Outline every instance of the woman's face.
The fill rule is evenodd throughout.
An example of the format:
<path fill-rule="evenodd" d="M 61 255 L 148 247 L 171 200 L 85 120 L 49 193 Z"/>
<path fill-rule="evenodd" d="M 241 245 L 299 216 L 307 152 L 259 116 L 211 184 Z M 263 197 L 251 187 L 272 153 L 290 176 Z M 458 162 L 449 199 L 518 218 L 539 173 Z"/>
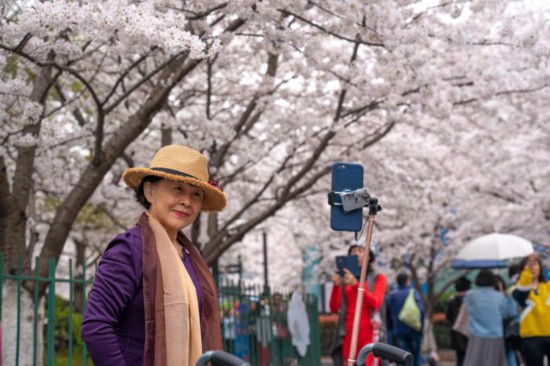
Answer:
<path fill-rule="evenodd" d="M 352 255 L 356 255 L 358 256 L 359 266 L 361 267 L 363 263 L 363 257 L 365 252 L 364 248 L 360 247 L 353 247 L 350 253 Z"/>
<path fill-rule="evenodd" d="M 178 231 L 190 225 L 197 217 L 201 210 L 204 197 L 204 191 L 199 187 L 183 182 L 172 181 L 163 179 L 155 183 L 146 182 L 144 185 L 144 192 L 146 199 L 150 202 L 151 206 L 148 211 L 151 216 L 161 223 L 168 233 L 171 238 L 175 239 Z"/>
<path fill-rule="evenodd" d="M 537 257 L 536 254 L 531 254 L 533 255 L 530 255 L 527 261 L 527 265 L 531 270 L 535 278 L 539 276 L 540 272 L 540 265 Z"/>

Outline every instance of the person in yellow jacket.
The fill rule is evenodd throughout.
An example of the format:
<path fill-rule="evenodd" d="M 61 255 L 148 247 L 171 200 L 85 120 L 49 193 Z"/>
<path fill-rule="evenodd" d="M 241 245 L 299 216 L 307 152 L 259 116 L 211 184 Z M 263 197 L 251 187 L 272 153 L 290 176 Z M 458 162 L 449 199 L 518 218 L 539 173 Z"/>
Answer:
<path fill-rule="evenodd" d="M 520 335 L 522 339 L 521 352 L 525 364 L 531 366 L 543 366 L 545 355 L 550 363 L 550 284 L 546 279 L 541 261 L 537 254 L 533 253 L 520 262 L 521 273 L 517 282 L 517 286 L 512 295 L 520 305 L 522 309 L 520 320 Z"/>

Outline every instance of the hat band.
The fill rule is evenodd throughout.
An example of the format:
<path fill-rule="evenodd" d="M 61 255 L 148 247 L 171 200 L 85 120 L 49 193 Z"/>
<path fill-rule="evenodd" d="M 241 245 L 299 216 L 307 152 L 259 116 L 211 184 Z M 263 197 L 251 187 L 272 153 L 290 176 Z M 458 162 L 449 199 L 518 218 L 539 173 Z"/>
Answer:
<path fill-rule="evenodd" d="M 200 181 L 200 179 L 192 175 L 187 174 L 176 170 L 165 168 L 151 168 L 151 170 L 162 172 L 166 173 L 183 177 L 187 177 L 195 179 Z"/>

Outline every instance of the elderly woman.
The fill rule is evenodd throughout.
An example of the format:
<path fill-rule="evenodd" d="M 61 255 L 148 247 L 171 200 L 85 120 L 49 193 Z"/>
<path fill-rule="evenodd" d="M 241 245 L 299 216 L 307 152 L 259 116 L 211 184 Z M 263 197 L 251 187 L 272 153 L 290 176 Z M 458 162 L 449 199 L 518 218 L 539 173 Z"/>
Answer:
<path fill-rule="evenodd" d="M 147 210 L 141 216 L 136 226 L 117 236 L 107 247 L 99 264 L 82 325 L 82 337 L 96 366 L 107 365 L 193 365 L 205 350 L 222 349 L 220 322 L 215 283 L 207 265 L 200 253 L 180 231 L 184 228 L 191 225 L 201 211 L 222 211 L 226 205 L 226 197 L 222 190 L 208 180 L 207 158 L 195 150 L 183 146 L 171 145 L 159 149 L 148 168 L 130 168 L 124 172 L 123 180 L 135 192 L 137 200 Z"/>

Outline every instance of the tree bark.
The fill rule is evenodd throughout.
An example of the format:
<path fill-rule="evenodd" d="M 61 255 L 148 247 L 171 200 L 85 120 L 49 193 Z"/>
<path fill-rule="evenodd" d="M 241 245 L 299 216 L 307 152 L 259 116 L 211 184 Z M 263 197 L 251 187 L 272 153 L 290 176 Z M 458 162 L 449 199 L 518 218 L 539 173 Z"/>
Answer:
<path fill-rule="evenodd" d="M 10 190 L 9 183 L 7 175 L 7 170 L 4 156 L 0 154 L 0 251 L 3 251 L 7 245 L 6 240 L 7 220 L 10 204 Z"/>
<path fill-rule="evenodd" d="M 23 259 L 23 269 L 30 269 L 30 261 L 26 254 L 26 241 L 25 237 L 27 225 L 27 208 L 30 196 L 32 193 L 32 176 L 37 145 L 25 147 L 19 147 L 16 163 L 16 168 L 13 180 L 12 192 L 7 200 L 7 213 L 4 217 L 0 216 L 3 222 L 0 226 L 5 228 L 5 232 L 0 245 L 0 252 L 4 252 L 4 265 L 8 273 L 13 274 L 17 271 L 18 262 L 18 258 Z M 34 80 L 30 100 L 43 105 L 45 96 L 52 83 L 52 66 L 42 67 Z M 28 134 L 36 138 L 40 135 L 41 119 L 36 122 L 25 127 L 23 134 Z M 53 54 L 48 57 L 53 58 Z"/>

